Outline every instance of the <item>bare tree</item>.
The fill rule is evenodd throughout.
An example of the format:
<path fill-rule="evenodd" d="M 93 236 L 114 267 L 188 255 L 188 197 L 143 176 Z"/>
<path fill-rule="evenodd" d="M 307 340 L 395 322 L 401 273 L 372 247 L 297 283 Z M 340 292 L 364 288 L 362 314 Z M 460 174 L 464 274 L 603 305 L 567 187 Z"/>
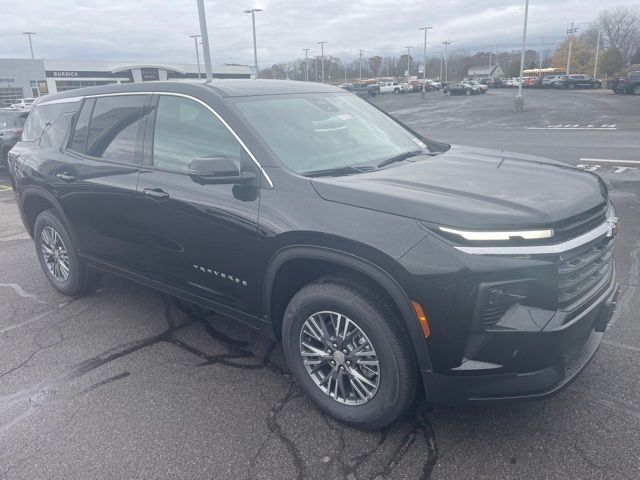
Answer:
<path fill-rule="evenodd" d="M 623 55 L 625 61 L 628 61 L 638 47 L 638 43 L 640 39 L 640 11 L 638 7 L 619 6 L 614 8 L 601 11 L 599 15 L 598 21 L 606 35 L 609 47 L 618 49 Z"/>

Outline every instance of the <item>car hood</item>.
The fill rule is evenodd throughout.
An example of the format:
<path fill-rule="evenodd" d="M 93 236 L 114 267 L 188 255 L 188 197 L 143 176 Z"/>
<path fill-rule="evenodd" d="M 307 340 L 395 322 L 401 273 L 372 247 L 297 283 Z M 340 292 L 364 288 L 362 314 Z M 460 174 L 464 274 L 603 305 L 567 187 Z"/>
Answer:
<path fill-rule="evenodd" d="M 448 151 L 433 157 L 427 156 L 416 157 L 410 161 L 384 169 L 349 176 L 312 178 L 311 182 L 318 194 L 325 200 L 412 218 L 447 226 L 475 229 L 514 228 L 548 226 L 602 205 L 607 202 L 607 189 L 598 176 L 557 161 L 521 154 L 459 146 L 452 146 Z"/>

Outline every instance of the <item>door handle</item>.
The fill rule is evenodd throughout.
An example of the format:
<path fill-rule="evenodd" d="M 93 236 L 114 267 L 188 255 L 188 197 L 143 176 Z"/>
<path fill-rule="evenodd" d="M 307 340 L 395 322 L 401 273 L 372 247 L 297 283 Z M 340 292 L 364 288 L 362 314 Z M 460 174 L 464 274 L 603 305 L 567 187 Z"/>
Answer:
<path fill-rule="evenodd" d="M 143 191 L 145 196 L 150 198 L 154 200 L 161 201 L 168 200 L 170 196 L 168 193 L 159 188 L 145 188 Z"/>
<path fill-rule="evenodd" d="M 77 181 L 76 177 L 67 173 L 58 173 L 60 174 L 56 174 L 56 178 L 66 183 L 69 183 Z"/>

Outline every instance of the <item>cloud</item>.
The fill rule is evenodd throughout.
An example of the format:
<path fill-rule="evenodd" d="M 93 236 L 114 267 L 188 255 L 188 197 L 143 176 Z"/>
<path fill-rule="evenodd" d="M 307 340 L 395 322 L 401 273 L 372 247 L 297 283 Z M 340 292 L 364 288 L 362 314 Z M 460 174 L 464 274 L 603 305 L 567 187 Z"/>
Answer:
<path fill-rule="evenodd" d="M 421 48 L 422 34 L 417 27 L 427 24 L 435 28 L 429 31 L 429 49 L 434 53 L 441 50 L 443 40 L 452 40 L 451 51 L 472 51 L 500 44 L 500 50 L 518 48 L 522 30 L 523 0 L 451 0 L 439 2 L 396 2 L 388 0 L 251 0 L 241 1 L 205 0 L 210 42 L 214 63 L 253 63 L 251 17 L 242 11 L 254 7 L 263 8 L 256 15 L 259 61 L 263 65 L 303 57 L 302 48 L 311 48 L 310 54 L 319 54 L 318 41 L 326 40 L 325 54 L 355 59 L 360 48 L 368 55 L 401 55 L 406 45 Z M 29 30 L 37 32 L 33 39 L 35 56 L 51 59 L 135 61 L 177 63 L 195 63 L 195 54 L 192 39 L 187 36 L 199 32 L 196 0 L 157 1 L 152 0 L 30 0 L 12 3 L 10 23 L 4 24 L 0 36 L 3 57 L 26 58 L 29 54 L 27 38 L 20 33 Z M 531 46 L 539 48 L 544 35 L 547 48 L 563 39 L 568 22 L 592 22 L 604 4 L 601 0 L 537 0 L 530 5 L 528 38 Z M 618 0 L 616 4 L 633 5 L 638 0 Z"/>

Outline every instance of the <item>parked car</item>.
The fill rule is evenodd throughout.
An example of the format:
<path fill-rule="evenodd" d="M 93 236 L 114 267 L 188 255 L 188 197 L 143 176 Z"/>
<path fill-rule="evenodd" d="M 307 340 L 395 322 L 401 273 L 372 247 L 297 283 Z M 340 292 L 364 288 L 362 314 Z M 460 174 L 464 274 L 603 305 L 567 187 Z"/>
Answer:
<path fill-rule="evenodd" d="M 471 81 L 464 82 L 471 86 L 477 88 L 479 91 L 479 93 L 486 93 L 489 89 L 488 85 L 479 83 L 479 82 L 473 80 L 469 80 Z"/>
<path fill-rule="evenodd" d="M 28 115 L 28 112 L 19 112 L 12 109 L 4 108 L 0 110 L 0 166 L 5 166 L 7 161 L 8 152 L 18 141 L 22 132 L 22 129 Z"/>
<path fill-rule="evenodd" d="M 473 87 L 465 83 L 462 82 L 458 83 L 454 83 L 446 85 L 443 89 L 443 93 L 448 96 L 453 95 L 466 95 L 468 96 L 477 92 Z"/>
<path fill-rule="evenodd" d="M 398 94 L 402 93 L 402 89 L 401 85 L 397 82 L 385 82 L 380 85 L 380 93 L 384 94 L 385 93 L 391 93 Z"/>
<path fill-rule="evenodd" d="M 356 84 L 349 83 L 340 85 L 340 87 L 353 93 L 359 96 L 368 97 L 375 97 L 380 91 L 380 86 L 377 84 Z"/>
<path fill-rule="evenodd" d="M 553 88 L 554 84 L 554 81 L 560 76 L 558 75 L 547 75 L 542 78 L 541 85 L 542 88 Z"/>
<path fill-rule="evenodd" d="M 519 79 L 515 78 L 510 78 L 505 80 L 504 85 L 509 88 L 514 88 L 519 87 Z"/>
<path fill-rule="evenodd" d="M 581 74 L 572 74 L 570 75 L 564 75 L 560 78 L 555 81 L 554 85 L 559 88 L 566 88 L 570 89 L 583 88 L 601 88 L 601 82 L 587 75 Z"/>
<path fill-rule="evenodd" d="M 433 86 L 435 90 L 439 91 L 442 87 L 443 86 L 441 82 L 440 81 L 432 80 L 427 79 L 427 83 L 428 83 Z"/>
<path fill-rule="evenodd" d="M 607 87 L 618 94 L 628 93 L 632 93 L 635 95 L 640 95 L 640 70 L 633 70 L 628 73 L 626 77 L 622 77 L 612 78 L 608 80 Z"/>
<path fill-rule="evenodd" d="M 430 403 L 455 405 L 503 402 L 507 400 L 545 398 L 561 390 L 588 364 L 598 347 L 615 306 L 617 288 L 612 251 L 619 223 L 605 183 L 594 173 L 531 155 L 450 145 L 430 140 L 363 100 L 336 87 L 318 83 L 246 79 L 206 83 L 157 82 L 101 86 L 58 93 L 36 104 L 25 125 L 21 139 L 9 154 L 9 172 L 17 204 L 44 275 L 59 293 L 74 296 L 89 291 L 98 271 L 111 272 L 217 312 L 281 341 L 288 368 L 300 388 L 322 411 L 352 426 L 372 429 L 391 424 L 412 404 L 418 384 Z"/>
<path fill-rule="evenodd" d="M 35 98 L 23 98 L 16 100 L 16 102 L 12 104 L 11 103 L 11 108 L 15 109 L 16 110 L 30 110 L 35 100 Z"/>

